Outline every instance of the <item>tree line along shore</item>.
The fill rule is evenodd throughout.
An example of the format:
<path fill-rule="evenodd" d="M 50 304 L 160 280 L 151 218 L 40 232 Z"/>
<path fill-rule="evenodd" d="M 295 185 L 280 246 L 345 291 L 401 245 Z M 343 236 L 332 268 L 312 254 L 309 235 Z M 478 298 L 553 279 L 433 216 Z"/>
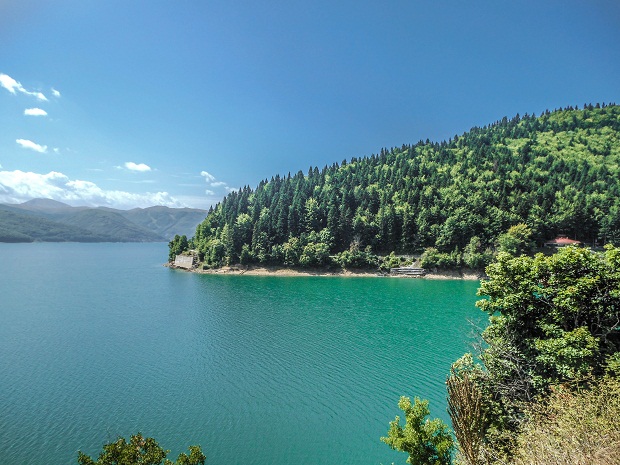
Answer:
<path fill-rule="evenodd" d="M 512 253 L 532 252 L 551 240 L 562 236 L 595 247 L 620 241 L 620 106 L 596 104 L 545 112 L 541 115 L 516 115 L 441 142 L 421 141 L 416 144 L 381 150 L 378 155 L 342 161 L 333 165 L 264 180 L 254 189 L 247 186 L 231 193 L 209 211 L 192 238 L 175 237 L 170 244 L 170 258 L 189 249 L 196 250 L 203 267 L 215 268 L 237 264 L 259 266 L 373 268 L 385 265 L 378 257 L 420 256 L 420 267 L 427 269 L 460 269 L 483 270 L 500 250 Z"/>

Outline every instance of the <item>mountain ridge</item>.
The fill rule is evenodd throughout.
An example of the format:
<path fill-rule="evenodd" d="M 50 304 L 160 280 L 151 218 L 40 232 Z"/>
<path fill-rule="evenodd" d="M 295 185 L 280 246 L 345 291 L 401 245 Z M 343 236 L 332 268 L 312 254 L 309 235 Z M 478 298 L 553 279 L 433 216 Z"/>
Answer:
<path fill-rule="evenodd" d="M 198 209 L 186 208 L 177 209 L 161 206 L 121 210 L 105 207 L 72 206 L 55 200 L 37 198 L 18 204 L 0 204 L 0 242 L 19 242 L 48 241 L 57 242 L 61 241 L 80 242 L 167 242 L 176 235 L 192 235 L 197 224 L 205 218 L 207 211 Z"/>

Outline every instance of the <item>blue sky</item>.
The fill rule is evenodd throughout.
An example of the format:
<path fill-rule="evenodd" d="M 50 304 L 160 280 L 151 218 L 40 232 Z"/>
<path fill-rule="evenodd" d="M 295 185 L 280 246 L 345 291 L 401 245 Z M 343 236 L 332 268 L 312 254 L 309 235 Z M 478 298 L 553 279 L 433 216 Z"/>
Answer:
<path fill-rule="evenodd" d="M 120 208 L 144 207 L 157 204 L 208 208 L 234 188 L 257 185 L 261 179 L 379 152 L 381 148 L 417 142 L 421 139 L 442 140 L 502 118 L 584 103 L 620 102 L 620 3 L 616 1 L 400 1 L 222 1 L 12 0 L 0 1 L 0 202 L 21 202 L 34 197 L 48 197 L 74 205 L 105 205 Z"/>

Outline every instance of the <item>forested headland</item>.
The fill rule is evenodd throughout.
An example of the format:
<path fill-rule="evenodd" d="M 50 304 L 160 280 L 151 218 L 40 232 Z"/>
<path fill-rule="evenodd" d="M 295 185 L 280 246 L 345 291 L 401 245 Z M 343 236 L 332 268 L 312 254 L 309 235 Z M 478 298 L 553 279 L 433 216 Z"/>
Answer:
<path fill-rule="evenodd" d="M 619 242 L 620 235 L 620 106 L 596 104 L 545 112 L 541 115 L 516 115 L 441 142 L 422 141 L 333 165 L 264 180 L 254 189 L 247 186 L 230 194 L 210 210 L 191 241 L 181 244 L 179 238 L 171 243 L 171 257 L 188 247 L 196 249 L 207 267 L 216 267 L 237 262 L 296 266 L 376 266 L 378 255 L 423 253 L 423 266 L 450 268 L 464 266 L 483 269 L 498 250 L 524 251 L 562 234 L 590 245 Z"/>

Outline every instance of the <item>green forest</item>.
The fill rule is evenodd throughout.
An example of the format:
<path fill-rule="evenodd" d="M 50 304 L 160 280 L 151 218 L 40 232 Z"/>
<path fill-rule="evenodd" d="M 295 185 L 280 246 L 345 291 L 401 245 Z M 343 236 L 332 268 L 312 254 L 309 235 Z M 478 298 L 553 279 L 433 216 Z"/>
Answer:
<path fill-rule="evenodd" d="M 567 108 L 534 116 L 514 116 L 440 143 L 425 141 L 412 146 L 382 150 L 380 154 L 265 181 L 254 190 L 247 187 L 227 196 L 200 224 L 193 239 L 178 237 L 170 243 L 171 256 L 189 248 L 196 248 L 207 266 L 216 267 L 241 261 L 299 266 L 377 266 L 379 256 L 421 254 L 422 266 L 484 268 L 477 305 L 490 318 L 475 347 L 452 365 L 445 384 L 452 429 L 438 419 L 431 419 L 428 401 L 402 397 L 398 405 L 404 415 L 390 422 L 383 443 L 408 455 L 407 463 L 422 465 L 620 464 L 620 262 L 620 107 L 613 105 L 586 105 L 583 109 Z M 589 247 L 565 247 L 552 254 L 534 253 L 548 240 L 564 234 Z"/>
<path fill-rule="evenodd" d="M 382 150 L 377 154 L 318 168 L 261 181 L 255 190 L 247 186 L 230 194 L 210 210 L 191 240 L 181 246 L 179 237 L 170 243 L 171 257 L 188 247 L 196 249 L 207 267 L 214 267 L 236 263 L 253 263 L 295 266 L 325 266 L 360 267 L 378 265 L 377 257 L 391 254 L 423 254 L 423 265 L 430 267 L 466 267 L 483 269 L 498 250 L 514 251 L 531 249 L 561 234 L 590 245 L 620 242 L 620 106 L 596 104 L 545 112 L 541 115 L 516 115 L 441 142 L 421 141 L 416 144 Z"/>

